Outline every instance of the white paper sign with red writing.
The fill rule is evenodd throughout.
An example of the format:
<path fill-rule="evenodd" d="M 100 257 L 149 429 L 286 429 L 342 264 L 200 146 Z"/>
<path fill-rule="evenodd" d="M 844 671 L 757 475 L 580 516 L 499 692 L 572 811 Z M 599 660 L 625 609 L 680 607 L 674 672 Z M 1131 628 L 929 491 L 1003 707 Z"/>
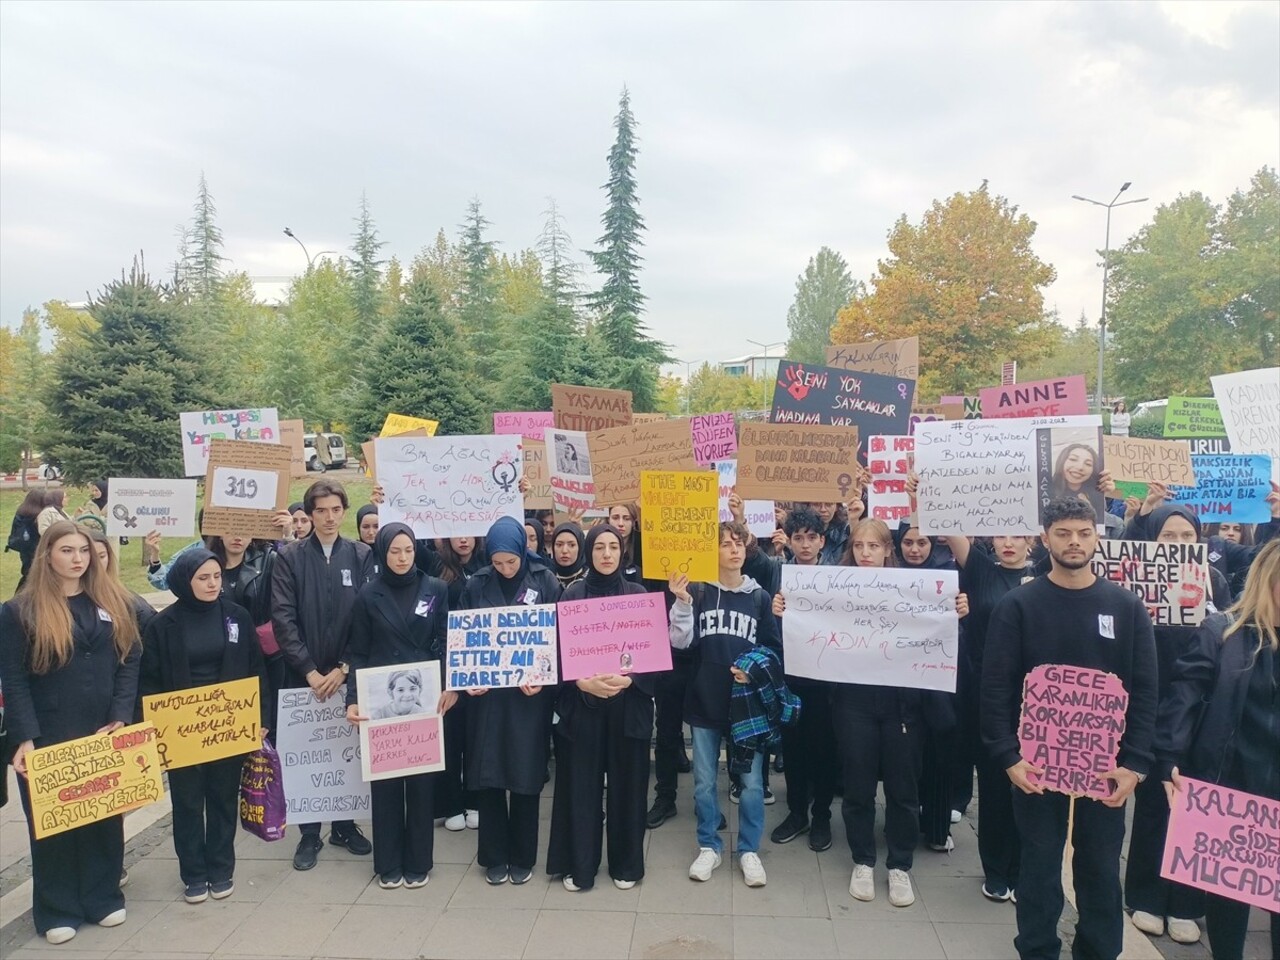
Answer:
<path fill-rule="evenodd" d="M 1043 775 L 1029 775 L 1029 779 L 1049 790 L 1075 796 L 1108 798 L 1114 789 L 1112 781 L 1102 779 L 1100 775 L 1115 768 L 1121 740 L 1125 729 L 1129 695 L 1116 675 L 1088 668 L 1059 664 L 1042 664 L 1032 669 L 1025 677 L 1022 707 L 1018 725 L 1022 759 L 1045 771 Z"/>

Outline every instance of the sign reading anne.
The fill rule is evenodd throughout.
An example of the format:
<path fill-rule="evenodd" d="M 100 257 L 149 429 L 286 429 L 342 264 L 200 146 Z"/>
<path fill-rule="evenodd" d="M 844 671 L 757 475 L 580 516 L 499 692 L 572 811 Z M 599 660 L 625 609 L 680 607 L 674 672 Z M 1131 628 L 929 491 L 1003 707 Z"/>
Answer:
<path fill-rule="evenodd" d="M 1128 695 L 1117 675 L 1092 669 L 1060 664 L 1042 664 L 1029 671 L 1025 679 L 1019 729 L 1022 758 L 1045 771 L 1044 775 L 1028 777 L 1046 789 L 1070 795 L 1106 798 L 1112 794 L 1112 783 L 1098 776 L 1116 766 L 1121 738 L 1125 730 Z"/>
<path fill-rule="evenodd" d="M 507 688 L 526 684 L 538 686 L 557 683 L 556 632 L 556 608 L 554 604 L 516 606 L 449 613 L 445 686 L 447 690 Z"/>

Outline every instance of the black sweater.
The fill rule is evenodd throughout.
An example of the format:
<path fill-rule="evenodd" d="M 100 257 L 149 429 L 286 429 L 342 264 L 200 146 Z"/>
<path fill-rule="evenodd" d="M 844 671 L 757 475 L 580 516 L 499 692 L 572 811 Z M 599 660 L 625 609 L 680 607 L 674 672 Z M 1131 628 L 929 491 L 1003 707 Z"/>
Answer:
<path fill-rule="evenodd" d="M 1056 585 L 1046 576 L 1009 591 L 993 611 L 987 633 L 981 696 L 981 729 L 983 742 L 992 757 L 1006 769 L 1021 760 L 1017 725 L 1026 673 L 1040 664 L 1057 663 L 1085 667 L 1116 674 L 1129 694 L 1126 728 L 1119 747 L 1118 764 L 1136 773 L 1147 774 L 1153 766 L 1153 739 L 1157 705 L 1157 660 L 1152 624 L 1142 601 L 1130 591 L 1101 579 L 1086 589 L 1070 590 Z"/>

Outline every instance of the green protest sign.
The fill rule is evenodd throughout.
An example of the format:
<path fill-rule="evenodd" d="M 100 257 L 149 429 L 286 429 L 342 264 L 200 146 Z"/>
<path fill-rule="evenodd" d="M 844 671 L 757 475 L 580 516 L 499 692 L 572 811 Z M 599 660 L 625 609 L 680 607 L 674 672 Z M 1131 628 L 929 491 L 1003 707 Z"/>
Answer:
<path fill-rule="evenodd" d="M 1170 397 L 1167 405 L 1163 431 L 1164 438 L 1226 437 L 1226 431 L 1216 398 L 1180 397 Z"/>

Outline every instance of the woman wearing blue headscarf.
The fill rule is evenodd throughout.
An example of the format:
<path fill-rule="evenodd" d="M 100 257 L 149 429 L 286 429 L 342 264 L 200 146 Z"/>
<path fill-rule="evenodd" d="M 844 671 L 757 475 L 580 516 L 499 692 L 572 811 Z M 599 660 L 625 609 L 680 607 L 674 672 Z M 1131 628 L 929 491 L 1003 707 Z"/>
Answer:
<path fill-rule="evenodd" d="M 479 814 L 478 861 L 486 870 L 486 882 L 496 886 L 509 880 L 516 885 L 529 881 L 538 855 L 538 805 L 548 763 L 550 717 L 555 689 L 524 685 L 518 688 L 469 690 L 466 754 L 466 787 L 475 792 Z M 486 538 L 490 563 L 466 582 L 459 606 L 460 610 L 557 603 L 562 592 L 558 581 L 542 557 L 528 550 L 525 528 L 518 520 L 505 516 L 492 526 Z"/>

